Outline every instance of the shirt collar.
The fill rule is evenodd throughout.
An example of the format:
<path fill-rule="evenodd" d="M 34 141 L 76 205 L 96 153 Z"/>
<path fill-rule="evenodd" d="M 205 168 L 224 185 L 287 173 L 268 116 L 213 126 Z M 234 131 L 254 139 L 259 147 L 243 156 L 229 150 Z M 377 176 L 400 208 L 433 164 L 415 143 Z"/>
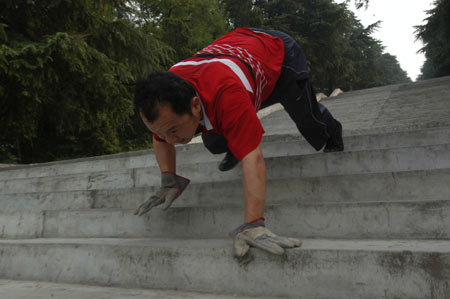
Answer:
<path fill-rule="evenodd" d="M 200 120 L 199 123 L 205 127 L 208 131 L 213 129 L 213 127 L 206 113 L 206 111 L 202 101 L 199 95 L 197 93 L 197 97 L 200 99 L 200 103 L 202 108 L 203 120 Z"/>

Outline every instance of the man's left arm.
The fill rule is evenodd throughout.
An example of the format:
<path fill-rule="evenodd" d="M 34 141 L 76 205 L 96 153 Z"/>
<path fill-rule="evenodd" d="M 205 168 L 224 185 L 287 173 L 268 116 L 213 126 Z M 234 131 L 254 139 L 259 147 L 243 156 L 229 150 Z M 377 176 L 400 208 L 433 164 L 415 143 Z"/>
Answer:
<path fill-rule="evenodd" d="M 245 156 L 241 161 L 242 166 L 243 186 L 245 201 L 245 222 L 250 222 L 264 217 L 264 212 L 266 193 L 266 167 L 260 144 L 255 149 Z"/>
<path fill-rule="evenodd" d="M 243 177 L 243 185 L 245 200 L 245 222 L 230 233 L 234 240 L 234 253 L 236 257 L 243 257 L 248 251 L 251 246 L 257 247 L 277 255 L 281 255 L 285 252 L 284 248 L 291 248 L 300 246 L 302 242 L 298 239 L 283 237 L 275 234 L 265 227 L 264 211 L 266 192 L 266 168 L 262 152 L 260 143 L 255 149 L 248 154 L 241 160 Z"/>
<path fill-rule="evenodd" d="M 229 233 L 234 241 L 234 252 L 235 256 L 240 257 L 244 256 L 248 251 L 251 245 L 275 254 L 284 254 L 284 248 L 290 248 L 299 246 L 302 242 L 297 239 L 278 236 L 265 227 L 264 211 L 266 196 L 266 168 L 261 146 L 262 137 L 264 131 L 255 111 L 251 100 L 244 98 L 249 95 L 244 91 L 238 89 L 236 90 L 227 90 L 227 95 L 218 103 L 222 104 L 218 107 L 221 117 L 220 122 L 223 135 L 227 139 L 229 148 L 235 157 L 241 161 L 243 186 L 245 201 L 245 218 L 244 223 Z"/>

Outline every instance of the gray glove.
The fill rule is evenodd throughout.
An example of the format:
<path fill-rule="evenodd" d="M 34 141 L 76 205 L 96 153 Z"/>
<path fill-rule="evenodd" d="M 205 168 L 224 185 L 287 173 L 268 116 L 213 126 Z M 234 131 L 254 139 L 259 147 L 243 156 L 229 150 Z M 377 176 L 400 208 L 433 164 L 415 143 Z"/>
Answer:
<path fill-rule="evenodd" d="M 293 238 L 289 238 L 278 236 L 273 233 L 266 228 L 265 229 L 264 217 L 251 222 L 245 223 L 234 230 L 230 234 L 234 241 L 234 255 L 237 257 L 243 257 L 248 251 L 251 246 L 257 247 L 274 254 L 281 255 L 285 252 L 283 248 L 288 248 L 299 247 L 301 244 L 301 240 Z"/>
<path fill-rule="evenodd" d="M 164 203 L 162 209 L 166 210 L 170 207 L 173 202 L 184 190 L 190 182 L 190 180 L 172 173 L 168 172 L 163 172 L 161 176 L 161 187 L 157 193 L 152 196 L 138 207 L 134 214 L 141 216 L 149 211 L 154 207 Z"/>

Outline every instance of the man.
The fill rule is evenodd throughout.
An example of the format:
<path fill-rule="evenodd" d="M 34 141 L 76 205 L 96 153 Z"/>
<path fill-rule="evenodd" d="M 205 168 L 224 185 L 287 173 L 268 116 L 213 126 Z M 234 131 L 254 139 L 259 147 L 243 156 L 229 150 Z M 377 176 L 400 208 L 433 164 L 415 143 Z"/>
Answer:
<path fill-rule="evenodd" d="M 266 193 L 266 168 L 260 145 L 264 131 L 256 113 L 260 109 L 280 101 L 304 137 L 316 150 L 335 151 L 343 151 L 342 127 L 324 106 L 317 102 L 309 80 L 306 60 L 298 44 L 289 36 L 279 31 L 243 28 L 239 28 L 220 38 L 188 59 L 176 64 L 167 72 L 154 72 L 138 83 L 135 96 L 135 105 L 145 125 L 153 134 L 154 149 L 158 164 L 162 173 L 162 187 L 158 192 L 137 209 L 136 214 L 142 215 L 155 206 L 162 204 L 165 211 L 190 183 L 188 179 L 176 175 L 175 150 L 174 143 L 187 144 L 195 134 L 201 132 L 205 146 L 214 154 L 227 153 L 218 168 L 222 171 L 227 171 L 240 162 L 242 166 L 243 185 L 245 201 L 245 218 L 243 224 L 230 233 L 234 240 L 235 255 L 241 257 L 245 255 L 250 245 L 261 248 L 275 254 L 284 254 L 284 249 L 300 246 L 301 240 L 277 236 L 265 228 L 264 210 Z"/>

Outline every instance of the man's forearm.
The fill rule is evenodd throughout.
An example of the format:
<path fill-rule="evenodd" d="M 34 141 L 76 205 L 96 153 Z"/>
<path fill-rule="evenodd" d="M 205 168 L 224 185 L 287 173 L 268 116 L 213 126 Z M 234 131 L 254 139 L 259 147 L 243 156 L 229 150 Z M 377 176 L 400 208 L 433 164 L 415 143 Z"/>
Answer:
<path fill-rule="evenodd" d="M 243 186 L 245 199 L 245 222 L 249 222 L 259 218 L 264 217 L 264 212 L 266 193 L 266 168 L 260 145 L 258 147 L 242 159 Z"/>
<path fill-rule="evenodd" d="M 164 142 L 159 141 L 153 138 L 153 142 L 154 150 L 159 167 L 162 173 L 163 172 L 169 172 L 176 173 L 176 153 L 174 145 Z"/>

